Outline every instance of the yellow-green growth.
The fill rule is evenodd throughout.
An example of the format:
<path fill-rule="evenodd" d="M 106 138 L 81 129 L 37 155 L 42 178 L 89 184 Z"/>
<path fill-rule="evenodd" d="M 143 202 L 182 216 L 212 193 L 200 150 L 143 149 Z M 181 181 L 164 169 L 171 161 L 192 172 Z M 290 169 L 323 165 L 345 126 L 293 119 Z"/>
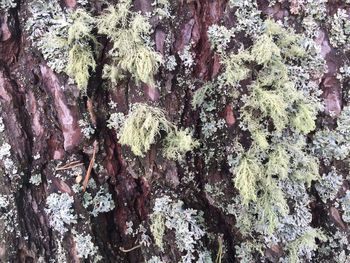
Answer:
<path fill-rule="evenodd" d="M 203 104 L 203 103 L 205 99 L 213 88 L 213 87 L 212 83 L 206 83 L 204 86 L 197 90 L 195 92 L 193 96 L 192 103 L 192 107 L 195 109 Z"/>
<path fill-rule="evenodd" d="M 251 59 L 249 52 L 243 51 L 242 51 L 237 54 L 232 54 L 228 57 L 223 57 L 222 62 L 224 66 L 225 71 L 223 74 L 224 80 L 226 85 L 231 86 L 235 86 L 242 80 L 246 79 L 250 73 L 250 69 L 245 65 L 246 61 L 250 61 Z"/>
<path fill-rule="evenodd" d="M 309 155 L 305 155 L 303 162 L 297 170 L 293 173 L 293 177 L 298 180 L 307 183 L 305 184 L 309 187 L 311 186 L 311 182 L 317 180 L 319 177 L 319 162 L 317 158 Z"/>
<path fill-rule="evenodd" d="M 302 102 L 300 103 L 299 103 L 297 112 L 292 120 L 292 123 L 296 130 L 300 131 L 301 133 L 306 134 L 312 131 L 316 128 L 316 124 L 315 123 L 317 112 L 313 106 L 312 108 L 312 105 Z"/>
<path fill-rule="evenodd" d="M 253 108 L 257 108 L 261 110 L 262 115 L 268 117 L 268 116 L 272 118 L 275 127 L 277 132 L 281 132 L 286 126 L 288 121 L 287 117 L 288 117 L 287 109 L 288 105 L 284 98 L 281 92 L 270 90 L 265 90 L 259 87 L 255 87 L 252 96 L 251 105 Z M 249 105 L 249 103 L 246 104 Z"/>
<path fill-rule="evenodd" d="M 284 216 L 288 214 L 289 208 L 286 200 L 282 191 L 278 185 L 276 180 L 269 176 L 267 176 L 262 182 L 264 187 L 261 189 L 263 192 L 262 196 L 257 200 L 257 207 L 259 212 L 260 222 L 261 223 L 268 226 L 267 229 L 267 234 L 272 235 L 278 226 L 280 216 Z"/>
<path fill-rule="evenodd" d="M 111 39 L 112 38 L 111 33 L 113 33 L 117 27 L 121 26 L 124 27 L 127 25 L 128 20 L 128 16 L 129 16 L 131 11 L 130 10 L 132 1 L 130 0 L 123 0 L 125 1 L 121 1 L 116 5 L 116 9 L 114 6 L 108 6 L 104 12 L 102 16 L 97 19 L 97 26 L 100 34 L 108 35 Z"/>
<path fill-rule="evenodd" d="M 69 51 L 69 61 L 66 70 L 67 74 L 73 78 L 74 78 L 76 83 L 79 88 L 84 90 L 87 86 L 90 75 L 89 70 L 95 70 L 96 65 L 91 48 L 88 46 L 74 45 Z"/>
<path fill-rule="evenodd" d="M 268 19 L 265 23 L 265 32 L 257 37 L 252 47 L 238 53 L 228 55 L 222 54 L 222 63 L 225 69 L 221 77 L 226 85 L 231 86 L 235 89 L 239 81 L 247 79 L 249 74 L 253 78 L 241 98 L 243 105 L 240 109 L 240 127 L 250 132 L 251 146 L 247 151 L 241 147 L 235 149 L 237 154 L 236 159 L 232 161 L 235 187 L 239 190 L 243 204 L 255 206 L 259 212 L 258 216 L 262 226 L 268 226 L 267 231 L 272 235 L 278 224 L 279 218 L 288 213 L 288 205 L 280 186 L 279 182 L 291 176 L 293 180 L 299 180 L 310 187 L 312 181 L 318 179 L 318 163 L 317 159 L 308 154 L 305 149 L 305 139 L 302 135 L 310 132 L 316 128 L 315 121 L 319 105 L 317 100 L 304 94 L 304 90 L 298 89 L 300 83 L 293 83 L 294 74 L 288 65 L 294 65 L 294 59 L 299 66 L 299 59 L 307 53 L 299 43 L 301 38 L 293 32 Z M 252 220 L 253 218 L 245 217 Z"/>
<path fill-rule="evenodd" d="M 283 146 L 279 145 L 278 145 L 274 151 L 269 155 L 269 159 L 267 164 L 266 167 L 266 173 L 268 176 L 272 176 L 277 175 L 279 178 L 284 179 L 288 177 L 289 172 L 290 160 L 290 156 L 289 154 Z"/>
<path fill-rule="evenodd" d="M 259 147 L 263 150 L 266 150 L 269 146 L 269 144 L 267 138 L 268 135 L 267 134 L 264 130 L 256 129 L 257 130 L 253 130 L 251 135 L 252 137 L 252 138 L 257 145 Z"/>
<path fill-rule="evenodd" d="M 266 34 L 264 34 L 259 38 L 253 46 L 251 52 L 252 57 L 253 57 L 258 64 L 262 64 L 264 65 L 271 61 L 273 59 L 280 59 L 281 56 L 279 47 L 273 42 L 272 38 L 273 37 Z"/>
<path fill-rule="evenodd" d="M 242 195 L 242 200 L 243 204 L 248 205 L 250 201 L 257 201 L 257 184 L 258 180 L 262 177 L 263 172 L 261 163 L 259 159 L 255 155 L 253 150 L 248 151 L 240 160 L 238 165 L 234 169 L 234 174 L 235 176 L 234 181 L 235 187 L 239 190 L 241 197 Z"/>
<path fill-rule="evenodd" d="M 71 16 L 72 24 L 69 28 L 68 33 L 67 45 L 69 46 L 69 54 L 68 63 L 66 68 L 66 72 L 70 77 L 74 79 L 80 89 L 84 90 L 87 88 L 88 82 L 90 75 L 90 70 L 94 72 L 96 65 L 92 49 L 90 45 L 97 43 L 96 39 L 91 33 L 93 28 L 94 20 L 86 11 L 81 9 L 77 9 Z"/>
<path fill-rule="evenodd" d="M 142 82 L 150 85 L 154 85 L 154 76 L 157 72 L 159 67 L 162 62 L 162 58 L 161 54 L 157 52 L 144 40 L 149 37 L 152 31 L 151 26 L 147 18 L 138 13 L 130 11 L 131 1 L 123 1 L 115 7 L 113 6 L 108 7 L 104 13 L 100 17 L 97 22 L 98 32 L 106 35 L 113 41 L 113 47 L 109 53 L 112 59 L 111 64 L 106 66 L 103 71 L 103 77 L 109 79 L 113 84 L 125 77 L 125 73 L 130 73 L 134 78 L 137 83 Z"/>
<path fill-rule="evenodd" d="M 314 250 L 318 247 L 315 240 L 316 238 L 322 240 L 320 241 L 325 241 L 328 239 L 327 238 L 320 230 L 312 228 L 304 233 L 304 234 L 295 240 L 291 242 L 288 246 L 289 256 L 289 262 L 292 263 L 297 263 L 301 262 L 299 258 L 299 250 L 303 247 L 307 247 L 308 250 Z"/>
<path fill-rule="evenodd" d="M 173 126 L 170 122 L 166 119 L 164 111 L 158 108 L 139 103 L 134 105 L 134 107 L 131 112 L 127 117 L 125 122 L 120 132 L 119 142 L 123 145 L 127 145 L 130 146 L 133 153 L 138 156 L 142 156 L 150 149 L 151 145 L 155 143 L 156 138 L 159 134 L 161 130 L 168 132 L 170 132 Z"/>
<path fill-rule="evenodd" d="M 200 144 L 197 141 L 193 140 L 192 136 L 189 134 L 188 130 L 177 130 L 170 132 L 165 139 L 164 145 L 163 148 L 163 153 L 164 157 L 173 160 L 178 160 L 178 161 L 184 158 L 185 153 L 186 153 L 192 150 Z"/>
<path fill-rule="evenodd" d="M 160 250 L 163 251 L 163 238 L 165 231 L 165 220 L 163 216 L 159 213 L 153 213 L 150 218 L 151 222 L 150 227 L 151 232 L 153 236 L 155 243 Z"/>

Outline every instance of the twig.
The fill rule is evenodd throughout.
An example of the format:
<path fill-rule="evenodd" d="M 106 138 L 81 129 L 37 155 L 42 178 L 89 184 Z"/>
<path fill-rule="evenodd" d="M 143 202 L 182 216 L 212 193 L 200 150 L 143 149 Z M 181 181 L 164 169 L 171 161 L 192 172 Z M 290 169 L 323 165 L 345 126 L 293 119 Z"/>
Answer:
<path fill-rule="evenodd" d="M 90 175 L 91 177 L 91 172 L 95 161 L 95 157 L 97 148 L 97 142 L 95 139 L 93 146 L 93 152 L 92 157 L 90 161 L 86 175 L 83 182 L 83 192 L 85 192 L 87 186 L 89 181 Z"/>
<path fill-rule="evenodd" d="M 218 251 L 217 256 L 215 262 L 216 263 L 221 263 L 222 259 L 223 247 L 223 237 L 221 234 L 218 238 Z"/>
<path fill-rule="evenodd" d="M 141 244 L 140 244 L 138 245 L 137 245 L 129 249 L 124 249 L 123 247 L 119 247 L 119 248 L 122 252 L 127 253 L 132 251 L 136 249 L 141 247 Z"/>
<path fill-rule="evenodd" d="M 83 165 L 84 164 L 79 161 L 73 161 L 73 162 L 66 164 L 60 167 L 57 166 L 56 169 L 56 171 L 65 170 L 69 169 Z"/>

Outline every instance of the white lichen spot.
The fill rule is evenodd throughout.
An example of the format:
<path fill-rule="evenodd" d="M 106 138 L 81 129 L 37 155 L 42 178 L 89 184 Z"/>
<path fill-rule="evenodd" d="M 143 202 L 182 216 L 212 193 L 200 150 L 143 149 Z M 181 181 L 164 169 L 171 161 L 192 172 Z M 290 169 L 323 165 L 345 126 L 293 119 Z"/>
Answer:
<path fill-rule="evenodd" d="M 67 225 L 73 224 L 77 222 L 77 218 L 72 207 L 74 201 L 73 197 L 70 196 L 66 193 L 61 194 L 53 193 L 47 197 L 46 203 L 47 207 L 45 210 L 49 216 L 49 220 L 50 226 L 61 234 L 64 234 L 68 230 L 66 226 Z"/>

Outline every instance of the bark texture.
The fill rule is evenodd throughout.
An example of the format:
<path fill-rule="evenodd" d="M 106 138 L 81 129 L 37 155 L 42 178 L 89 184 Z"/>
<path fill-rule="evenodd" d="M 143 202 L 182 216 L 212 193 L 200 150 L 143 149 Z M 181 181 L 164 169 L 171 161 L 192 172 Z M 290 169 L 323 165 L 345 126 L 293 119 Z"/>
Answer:
<path fill-rule="evenodd" d="M 77 181 L 84 179 L 94 152 L 96 157 L 95 162 L 100 167 L 92 169 L 91 177 L 100 185 L 107 185 L 116 206 L 112 211 L 92 217 L 81 204 L 81 196 L 75 196 L 74 206 L 75 212 L 84 218 L 77 221 L 75 230 L 90 234 L 104 262 L 143 262 L 155 253 L 152 248 L 140 247 L 130 251 L 124 251 L 138 245 L 139 237 L 126 234 L 127 222 L 132 221 L 134 226 L 144 223 L 147 227 L 155 198 L 164 192 L 174 193 L 189 207 L 203 211 L 207 229 L 225 243 L 225 256 L 221 262 L 239 262 L 235 255 L 235 246 L 243 240 L 236 227 L 234 216 L 225 214 L 204 190 L 205 184 L 233 180 L 228 165 L 219 160 L 208 168 L 201 156 L 189 153 L 185 163 L 170 161 L 160 157 L 160 144 L 154 144 L 144 158 L 136 158 L 127 147 L 119 145 L 115 131 L 107 128 L 107 121 L 110 115 L 108 103 L 112 101 L 117 103 L 116 111 L 127 114 L 132 104 L 138 102 L 158 105 L 165 110 L 169 119 L 180 127 L 194 127 L 194 137 L 201 138 L 202 126 L 198 110 L 194 110 L 191 105 L 193 89 L 180 86 L 177 76 L 182 75 L 196 79 L 196 88 L 216 77 L 221 70 L 220 58 L 212 49 L 207 33 L 210 25 L 224 23 L 228 27 L 235 27 L 235 18 L 227 13 L 228 7 L 227 0 L 181 0 L 172 2 L 172 15 L 177 18 L 164 23 L 156 19 L 150 20 L 155 31 L 152 35 L 157 51 L 163 54 L 170 51 L 180 61 L 178 54 L 187 46 L 191 45 L 195 61 L 193 70 L 188 75 L 181 66 L 171 72 L 161 69 L 155 78 L 165 84 L 160 90 L 141 84 L 137 85 L 129 78 L 122 81 L 112 89 L 106 89 L 103 84 L 102 69 L 107 60 L 107 54 L 111 42 L 103 36 L 98 37 L 102 50 L 96 59 L 97 67 L 90 77 L 86 95 L 82 96 L 77 88 L 65 74 L 56 74 L 46 63 L 39 51 L 32 46 L 25 28 L 30 1 L 21 0 L 16 7 L 0 13 L 0 112 L 5 128 L 1 139 L 11 145 L 11 158 L 17 171 L 12 177 L 6 175 L 3 168 L 0 177 L 0 194 L 13 196 L 13 201 L 7 209 L 12 211 L 7 218 L 14 226 L 12 231 L 7 231 L 5 222 L 0 222 L 0 229 L 5 239 L 0 241 L 0 262 L 53 262 L 59 249 L 65 251 L 66 262 L 93 262 L 91 258 L 84 259 L 80 258 L 71 232 L 65 235 L 59 248 L 56 241 L 61 237 L 50 227 L 48 215 L 45 210 L 47 197 L 52 193 L 62 192 L 74 196 L 72 187 Z M 335 122 L 326 112 L 340 113 L 344 102 L 341 86 L 335 75 L 346 57 L 330 46 L 325 28 L 319 40 L 329 70 L 321 78 L 320 89 L 324 90 L 325 114 L 319 115 L 318 124 L 332 126 Z M 342 220 L 338 209 L 316 200 L 312 204 L 313 222 L 316 228 L 322 226 L 323 222 L 332 220 L 345 236 L 349 234 L 347 224 Z M 228 138 L 233 140 L 237 131 L 237 106 L 228 101 L 223 101 L 218 111 L 225 120 L 229 133 Z M 276 18 L 290 15 L 291 1 L 271 8 L 266 1 L 259 1 L 259 8 L 262 12 L 261 16 L 270 15 Z M 167 243 L 165 249 L 168 262 L 179 262 L 180 256 L 175 248 L 174 236 L 165 236 Z M 85 138 L 78 121 L 86 116 L 95 127 L 95 132 L 90 139 Z M 277 262 L 283 252 L 279 246 L 264 250 L 266 262 Z M 133 9 L 144 13 L 152 10 L 152 0 L 135 0 Z M 57 167 L 73 163 L 80 163 L 81 174 L 72 177 L 71 168 L 57 171 Z M 330 15 L 340 5 L 339 1 L 329 1 L 327 11 Z M 76 1 L 60 1 L 60 6 L 72 9 L 76 8 Z M 37 186 L 29 182 L 30 178 L 38 173 L 43 183 Z M 219 248 L 217 242 L 207 242 L 215 258 Z M 103 5 L 98 1 L 90 1 L 97 12 L 101 12 Z M 193 181 L 184 185 L 181 180 L 189 174 L 193 174 Z M 223 194 L 230 196 L 237 193 L 233 186 Z M 341 191 L 345 192 L 349 185 L 345 182 Z M 215 151 L 216 143 L 207 142 Z M 166 35 L 170 35 L 170 42 L 165 43 Z"/>

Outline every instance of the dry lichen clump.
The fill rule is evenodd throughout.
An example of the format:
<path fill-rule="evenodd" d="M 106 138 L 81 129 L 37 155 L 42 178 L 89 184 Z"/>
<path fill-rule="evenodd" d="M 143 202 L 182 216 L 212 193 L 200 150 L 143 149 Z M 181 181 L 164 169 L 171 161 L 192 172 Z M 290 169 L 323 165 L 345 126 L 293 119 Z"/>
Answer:
<path fill-rule="evenodd" d="M 26 24 L 26 28 L 35 46 L 41 51 L 49 66 L 58 73 L 64 72 L 72 78 L 80 89 L 84 92 L 87 87 L 91 72 L 95 70 L 96 64 L 92 47 L 97 45 L 96 38 L 91 34 L 94 27 L 95 19 L 84 9 L 78 9 L 73 12 L 65 13 L 56 2 L 47 2 L 40 0 L 36 0 L 31 3 L 31 16 Z"/>
<path fill-rule="evenodd" d="M 288 200 L 296 200 L 295 193 L 286 189 L 300 187 L 300 192 L 307 197 L 306 188 L 311 186 L 311 182 L 319 178 L 319 164 L 317 158 L 309 154 L 306 141 L 306 135 L 317 127 L 315 123 L 317 113 L 321 108 L 317 92 L 313 92 L 313 85 L 309 79 L 300 79 L 296 69 L 308 72 L 315 69 L 310 69 L 309 60 L 313 63 L 310 51 L 303 47 L 304 36 L 296 34 L 290 29 L 286 29 L 275 21 L 267 20 L 263 23 L 261 31 L 255 33 L 252 46 L 230 54 L 220 53 L 224 70 L 219 79 L 224 87 L 233 89 L 233 99 L 240 103 L 239 114 L 239 126 L 243 133 L 238 136 L 232 147 L 232 152 L 228 159 L 234 178 L 234 184 L 239 193 L 239 206 L 235 204 L 237 220 L 237 226 L 243 235 L 249 235 L 253 229 L 257 233 L 257 238 L 277 240 L 283 244 L 294 241 L 292 246 L 286 248 L 290 260 L 295 260 L 296 256 L 303 255 L 304 251 L 314 250 L 316 238 L 323 238 L 321 231 L 309 227 L 310 219 L 304 219 L 306 228 L 296 228 L 289 231 L 291 236 L 286 239 L 287 225 L 294 225 L 294 220 L 299 220 L 299 210 L 307 207 L 306 201 L 298 206 L 289 205 Z M 249 251 L 244 252 L 250 254 L 258 251 L 257 247 L 264 245 L 264 241 L 256 241 Z M 204 97 L 197 93 L 196 100 L 202 101 Z M 248 83 L 243 86 L 242 80 Z"/>
<path fill-rule="evenodd" d="M 158 137 L 163 130 L 167 135 L 163 151 L 164 157 L 171 159 L 181 159 L 186 152 L 192 150 L 197 144 L 188 133 L 186 130 L 179 130 L 170 122 L 166 119 L 164 111 L 156 107 L 149 106 L 145 104 L 138 103 L 133 106 L 133 108 L 127 117 L 119 133 L 119 143 L 130 146 L 133 153 L 138 156 L 143 156 L 156 141 L 157 135 Z"/>
<path fill-rule="evenodd" d="M 116 7 L 112 6 L 108 7 L 106 11 L 98 18 L 97 25 L 99 33 L 106 35 L 110 38 L 113 43 L 113 48 L 109 51 L 112 61 L 111 65 L 105 65 L 103 76 L 115 83 L 124 77 L 126 72 L 129 72 L 135 79 L 137 83 L 142 82 L 150 85 L 154 85 L 154 75 L 162 62 L 162 57 L 159 53 L 154 51 L 150 44 L 149 36 L 152 28 L 147 18 L 138 13 L 130 11 L 131 4 L 131 0 L 124 0 L 119 2 Z"/>

